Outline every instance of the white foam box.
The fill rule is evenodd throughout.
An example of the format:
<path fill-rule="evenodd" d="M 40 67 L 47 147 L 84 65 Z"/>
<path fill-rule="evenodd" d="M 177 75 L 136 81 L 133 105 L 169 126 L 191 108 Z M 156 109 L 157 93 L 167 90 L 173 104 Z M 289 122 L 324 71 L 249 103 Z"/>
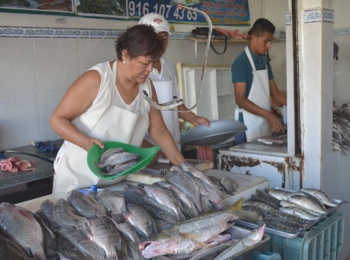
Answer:
<path fill-rule="evenodd" d="M 233 196 L 227 196 L 225 199 L 226 206 L 230 206 L 234 204 L 238 200 L 243 197 L 245 201 L 250 199 L 252 194 L 255 194 L 257 189 L 265 190 L 268 186 L 268 180 L 264 177 L 249 175 L 224 171 L 210 169 L 203 172 L 205 175 L 219 178 L 222 177 L 227 177 L 233 179 L 237 184 L 237 189 Z"/>

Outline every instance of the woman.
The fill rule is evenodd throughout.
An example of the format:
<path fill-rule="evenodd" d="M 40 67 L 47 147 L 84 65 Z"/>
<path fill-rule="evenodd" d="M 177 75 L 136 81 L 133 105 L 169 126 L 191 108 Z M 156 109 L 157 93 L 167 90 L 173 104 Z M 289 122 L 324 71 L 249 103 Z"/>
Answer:
<path fill-rule="evenodd" d="M 175 166 L 185 161 L 164 123 L 160 112 L 149 105 L 142 97 L 142 91 L 145 90 L 153 100 L 157 101 L 154 88 L 148 77 L 153 68 L 153 64 L 163 52 L 164 45 L 162 40 L 155 32 L 153 27 L 145 25 L 137 25 L 127 29 L 118 39 L 116 43 L 117 60 L 98 64 L 83 74 L 73 83 L 52 115 L 50 122 L 51 126 L 65 141 L 57 156 L 54 165 L 55 171 L 53 193 L 60 192 L 68 192 L 73 189 L 87 187 L 93 184 L 108 185 L 121 181 L 124 177 L 119 177 L 113 180 L 103 180 L 94 175 L 89 169 L 86 162 L 87 151 L 96 144 L 103 148 L 103 141 L 117 141 L 126 143 L 136 146 L 140 146 L 147 130 L 156 144 L 160 145 L 163 152 Z"/>

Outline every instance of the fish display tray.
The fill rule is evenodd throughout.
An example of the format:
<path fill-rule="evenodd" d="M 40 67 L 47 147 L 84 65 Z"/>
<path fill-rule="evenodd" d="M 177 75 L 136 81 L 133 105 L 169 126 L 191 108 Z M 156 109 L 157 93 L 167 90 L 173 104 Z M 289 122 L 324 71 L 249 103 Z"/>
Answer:
<path fill-rule="evenodd" d="M 304 232 L 310 230 L 313 226 L 317 225 L 320 221 L 322 221 L 326 220 L 329 216 L 329 215 L 334 213 L 345 201 L 337 199 L 333 199 L 334 202 L 337 203 L 337 206 L 332 208 L 326 206 L 327 212 L 323 215 L 317 220 L 312 222 L 309 225 L 305 227 L 305 231 L 300 231 L 295 233 L 291 233 L 285 232 L 271 228 L 267 227 L 265 229 L 266 232 L 272 234 L 287 238 L 294 238 L 298 236 Z M 259 225 L 255 224 L 241 220 L 236 220 L 236 223 L 242 226 L 256 229 Z M 293 192 L 297 192 L 293 190 L 276 187 L 275 189 L 278 189 Z"/>
<path fill-rule="evenodd" d="M 339 252 L 341 251 L 344 239 L 344 218 L 340 212 L 332 212 L 329 217 L 320 221 L 312 227 L 310 231 L 301 234 L 294 238 L 287 238 L 272 234 L 267 234 L 272 238 L 265 243 L 265 250 L 280 254 L 283 260 L 293 260 L 297 259 L 301 260 L 316 259 L 338 259 Z"/>

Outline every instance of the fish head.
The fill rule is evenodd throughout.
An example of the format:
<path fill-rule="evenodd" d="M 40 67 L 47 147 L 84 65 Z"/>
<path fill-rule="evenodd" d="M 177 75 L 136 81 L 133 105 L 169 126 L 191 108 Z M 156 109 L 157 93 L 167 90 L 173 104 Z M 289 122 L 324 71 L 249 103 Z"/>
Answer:
<path fill-rule="evenodd" d="M 265 223 L 260 225 L 259 226 L 259 227 L 251 232 L 249 235 L 248 245 L 253 245 L 259 242 L 263 238 L 265 230 L 266 225 Z"/>
<path fill-rule="evenodd" d="M 187 239 L 181 236 L 174 236 L 176 237 L 171 237 L 165 240 L 149 241 L 145 241 L 139 245 L 139 249 L 142 255 L 146 258 L 152 258 L 158 256 L 166 255 L 170 254 L 177 255 L 184 254 L 188 254 L 200 248 L 208 246 L 205 244 L 195 240 Z"/>

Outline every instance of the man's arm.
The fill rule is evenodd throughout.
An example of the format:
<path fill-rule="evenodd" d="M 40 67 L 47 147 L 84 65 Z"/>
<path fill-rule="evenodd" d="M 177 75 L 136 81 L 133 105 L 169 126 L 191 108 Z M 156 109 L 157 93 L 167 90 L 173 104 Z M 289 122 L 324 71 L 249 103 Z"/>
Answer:
<path fill-rule="evenodd" d="M 270 86 L 270 96 L 275 100 L 284 105 L 287 105 L 287 102 L 286 95 L 278 89 L 274 80 L 275 79 L 271 79 L 269 82 Z"/>
<path fill-rule="evenodd" d="M 273 133 L 284 133 L 284 129 L 279 119 L 272 113 L 258 106 L 245 97 L 246 91 L 246 83 L 244 82 L 236 82 L 238 83 L 234 83 L 234 87 L 236 103 L 238 105 L 247 111 L 258 116 L 264 117 L 268 122 Z"/>

